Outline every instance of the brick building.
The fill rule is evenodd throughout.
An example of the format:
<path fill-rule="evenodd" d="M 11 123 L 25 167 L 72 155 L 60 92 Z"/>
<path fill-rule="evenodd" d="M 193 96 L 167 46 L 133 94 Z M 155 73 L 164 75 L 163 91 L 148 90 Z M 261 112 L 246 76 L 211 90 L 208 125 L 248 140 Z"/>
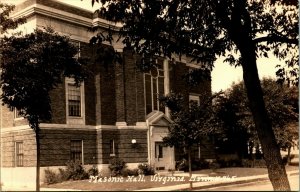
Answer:
<path fill-rule="evenodd" d="M 96 59 L 91 64 L 94 74 L 79 87 L 74 86 L 72 79 L 66 78 L 64 82 L 51 93 L 53 118 L 51 122 L 41 124 L 41 174 L 43 175 L 45 168 L 57 168 L 65 165 L 68 160 L 78 159 L 86 166 L 96 164 L 102 170 L 107 168 L 110 158 L 115 157 L 123 159 L 129 167 L 135 168 L 140 163 L 148 163 L 161 170 L 175 169 L 175 149 L 162 146 L 162 137 L 167 135 L 170 120 L 168 109 L 160 107 L 157 95 L 167 94 L 172 91 L 184 93 L 187 103 L 191 99 L 200 102 L 201 98 L 211 94 L 211 82 L 208 81 L 188 90 L 182 76 L 190 70 L 197 67 L 186 58 L 172 62 L 165 58 L 157 57 L 158 67 L 147 73 L 141 73 L 135 64 L 141 61 L 141 57 L 124 48 L 121 44 L 116 42 L 112 47 L 121 54 L 123 63 L 105 63 Z M 19 27 L 23 32 L 28 33 L 32 32 L 34 28 L 49 26 L 63 35 L 68 35 L 78 46 L 79 50 L 78 57 L 97 58 L 97 49 L 87 42 L 96 34 L 88 29 L 93 26 L 98 26 L 104 28 L 111 26 L 117 31 L 120 26 L 102 19 L 95 14 L 89 11 L 51 0 L 28 0 L 16 7 L 13 17 L 27 16 L 27 23 Z M 1 182 L 15 184 L 24 184 L 34 183 L 35 179 L 36 151 L 34 131 L 29 128 L 26 118 L 18 117 L 16 112 L 1 105 Z M 208 158 L 213 158 L 212 150 L 208 148 L 196 148 L 194 152 L 195 157 Z M 25 177 L 19 173 L 27 173 Z"/>

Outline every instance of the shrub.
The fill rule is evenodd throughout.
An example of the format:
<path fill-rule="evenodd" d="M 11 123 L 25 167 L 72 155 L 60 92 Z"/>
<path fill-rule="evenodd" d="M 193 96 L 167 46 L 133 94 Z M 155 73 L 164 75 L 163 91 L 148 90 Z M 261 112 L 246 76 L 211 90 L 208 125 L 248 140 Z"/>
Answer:
<path fill-rule="evenodd" d="M 187 159 L 183 159 L 180 161 L 176 161 L 176 165 L 175 166 L 177 170 L 182 171 L 188 171 L 188 164 L 186 160 Z"/>
<path fill-rule="evenodd" d="M 216 161 L 220 164 L 220 167 L 238 167 L 242 166 L 242 161 L 238 159 L 220 159 Z"/>
<path fill-rule="evenodd" d="M 59 174 L 61 181 L 65 181 L 69 179 L 70 176 L 66 170 L 62 168 L 57 169 L 59 170 Z"/>
<path fill-rule="evenodd" d="M 261 168 L 265 168 L 266 166 L 265 160 L 264 159 L 260 159 L 256 160 L 257 159 L 251 160 L 247 159 L 243 159 L 241 164 L 243 168 L 244 167 L 252 167 Z"/>
<path fill-rule="evenodd" d="M 89 179 L 88 178 L 88 174 L 84 169 L 81 162 L 77 160 L 75 161 L 69 161 L 66 163 L 67 167 L 66 171 L 68 175 L 68 179 L 77 180 Z"/>
<path fill-rule="evenodd" d="M 198 160 L 193 160 L 192 163 L 192 168 L 193 172 L 195 170 L 208 169 L 209 167 L 209 162 L 207 160 L 203 159 L 196 159 Z"/>
<path fill-rule="evenodd" d="M 97 167 L 94 165 L 93 164 L 93 168 L 92 166 L 88 171 L 88 175 L 91 176 L 98 176 L 99 175 L 99 171 Z"/>
<path fill-rule="evenodd" d="M 146 163 L 143 163 L 138 165 L 139 172 L 140 174 L 149 175 L 154 175 L 155 173 L 155 172 L 154 168 L 150 166 L 150 165 Z"/>
<path fill-rule="evenodd" d="M 61 182 L 61 179 L 59 174 L 57 174 L 53 171 L 48 168 L 46 169 L 45 170 L 45 183 L 49 185 L 50 184 L 58 183 Z"/>
<path fill-rule="evenodd" d="M 118 176 L 122 175 L 121 173 L 124 168 L 126 168 L 126 162 L 121 159 L 117 158 L 112 158 L 114 159 L 111 159 L 110 163 L 109 168 L 111 172 L 111 176 Z"/>
<path fill-rule="evenodd" d="M 220 168 L 220 164 L 218 162 L 214 161 L 209 164 L 209 168 L 212 169 L 213 173 L 214 172 L 218 169 Z"/>
<path fill-rule="evenodd" d="M 128 169 L 126 168 L 121 171 L 121 175 L 124 177 L 131 176 L 138 176 L 139 174 L 139 169 Z"/>
<path fill-rule="evenodd" d="M 209 162 L 204 159 L 195 159 L 197 160 L 192 160 L 191 165 L 192 163 L 192 170 L 195 171 L 195 170 L 208 169 L 209 167 Z M 176 170 L 187 172 L 188 172 L 189 169 L 187 160 L 183 159 L 184 160 L 178 161 L 176 163 Z"/>

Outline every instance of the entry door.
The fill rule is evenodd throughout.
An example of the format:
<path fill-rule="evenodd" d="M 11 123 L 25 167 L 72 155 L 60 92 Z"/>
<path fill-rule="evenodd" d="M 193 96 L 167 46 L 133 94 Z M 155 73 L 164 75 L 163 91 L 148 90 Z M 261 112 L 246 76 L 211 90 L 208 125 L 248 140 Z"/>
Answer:
<path fill-rule="evenodd" d="M 170 157 L 169 150 L 168 150 L 169 148 L 164 146 L 162 142 L 155 142 L 155 164 L 156 170 L 165 170 L 165 167 L 171 162 L 168 162 L 168 161 Z"/>

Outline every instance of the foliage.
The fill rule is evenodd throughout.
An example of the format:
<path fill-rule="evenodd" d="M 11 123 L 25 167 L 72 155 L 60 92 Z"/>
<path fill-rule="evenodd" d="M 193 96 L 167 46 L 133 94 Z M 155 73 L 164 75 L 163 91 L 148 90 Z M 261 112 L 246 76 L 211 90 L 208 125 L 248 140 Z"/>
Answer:
<path fill-rule="evenodd" d="M 0 83 L 3 91 L 1 98 L 6 105 L 17 109 L 21 115 L 27 118 L 31 127 L 36 131 L 38 124 L 42 121 L 49 121 L 51 118 L 51 100 L 49 92 L 62 83 L 62 77 L 74 77 L 77 83 L 83 80 L 85 76 L 85 74 L 83 62 L 80 62 L 74 57 L 77 53 L 77 48 L 72 44 L 70 42 L 69 38 L 59 35 L 50 29 L 46 29 L 46 31 L 37 30 L 33 33 L 27 34 L 25 36 L 17 37 L 13 36 L 9 37 L 4 37 L 2 41 L 3 43 L 0 49 L 2 55 L 3 61 L 1 64 L 2 71 Z"/>
<path fill-rule="evenodd" d="M 203 159 L 196 159 L 192 160 L 192 171 L 200 170 L 204 169 L 208 169 L 209 167 L 209 162 L 207 160 Z M 187 172 L 188 172 L 188 164 L 186 159 L 182 159 L 181 161 L 176 161 L 176 167 L 175 165 L 176 170 Z"/>
<path fill-rule="evenodd" d="M 66 164 L 67 168 L 66 169 L 60 168 L 58 169 L 59 173 L 57 173 L 54 171 L 49 169 L 45 169 L 45 183 L 48 184 L 61 183 L 59 182 L 70 180 L 79 180 L 88 179 L 89 175 L 91 175 L 95 176 L 99 174 L 97 167 L 96 170 L 93 166 L 87 173 L 84 169 L 80 161 L 68 161 Z"/>
<path fill-rule="evenodd" d="M 21 24 L 25 23 L 26 21 L 26 19 L 22 17 L 21 17 L 17 19 L 11 19 L 9 16 L 9 15 L 14 9 L 15 7 L 16 6 L 3 3 L 0 2 L 0 19 L 1 23 L 0 24 L 0 34 L 8 33 L 6 32 L 10 29 L 15 29 Z"/>
<path fill-rule="evenodd" d="M 237 159 L 217 159 L 217 162 L 220 166 L 220 168 L 229 167 L 240 167 L 242 164 L 241 160 Z"/>
<path fill-rule="evenodd" d="M 146 163 L 143 163 L 138 165 L 139 172 L 140 174 L 149 175 L 154 175 L 155 173 L 155 171 L 153 167 Z"/>
<path fill-rule="evenodd" d="M 296 141 L 298 137 L 298 130 L 297 126 L 298 116 L 298 96 L 298 91 L 296 87 L 290 87 L 276 83 L 276 80 L 265 78 L 262 81 L 263 95 L 267 111 L 272 123 L 273 130 L 275 134 L 277 142 L 281 148 L 285 150 L 289 147 L 296 145 Z M 245 88 L 242 82 L 235 84 L 225 93 L 225 97 L 218 100 L 220 108 L 219 109 L 219 116 L 224 122 L 228 139 L 235 139 L 236 135 L 231 131 L 235 127 L 236 132 L 247 133 L 250 142 L 252 142 L 255 146 L 259 143 L 257 134 L 255 128 L 248 101 Z"/>
<path fill-rule="evenodd" d="M 259 160 L 254 159 L 250 160 L 251 159 L 242 159 L 241 165 L 243 166 L 241 167 L 250 167 L 255 168 L 253 167 L 261 168 L 265 168 L 266 166 L 266 161 L 263 159 L 257 159 Z M 286 164 L 285 162 L 284 164 Z"/>
<path fill-rule="evenodd" d="M 139 174 L 139 169 L 130 169 L 126 168 L 121 170 L 121 174 L 123 177 L 132 176 L 138 176 Z"/>
<path fill-rule="evenodd" d="M 198 143 L 201 139 L 201 137 L 216 133 L 221 130 L 219 128 L 221 127 L 220 122 L 215 115 L 214 107 L 212 107 L 212 100 L 220 94 L 217 94 L 202 100 L 200 105 L 196 104 L 198 103 L 191 102 L 190 107 L 186 107 L 184 104 L 184 100 L 182 94 L 171 93 L 171 94 L 161 99 L 162 103 L 166 106 L 171 110 L 171 115 L 173 122 L 169 126 L 169 132 L 167 136 L 163 138 L 164 143 L 170 146 L 174 146 L 186 148 L 190 148 L 193 144 Z"/>
<path fill-rule="evenodd" d="M 68 172 L 64 169 L 63 168 L 59 168 L 59 170 L 58 168 L 59 174 L 61 181 L 67 181 L 68 180 L 70 176 L 69 177 L 69 172 Z"/>
<path fill-rule="evenodd" d="M 85 171 L 83 166 L 82 165 L 81 161 L 77 160 L 75 161 L 71 161 L 71 160 L 66 163 L 67 169 L 66 167 L 66 172 L 68 176 L 68 179 L 77 180 L 79 180 L 88 179 L 89 177 L 88 173 Z"/>
<path fill-rule="evenodd" d="M 110 161 L 109 168 L 111 172 L 111 176 L 118 176 L 122 175 L 121 172 L 122 174 L 122 170 L 126 168 L 126 162 L 121 159 L 117 158 L 112 158 Z"/>
<path fill-rule="evenodd" d="M 198 61 L 206 61 L 205 68 L 211 69 L 214 60 L 216 55 L 226 55 L 226 61 L 233 65 L 240 65 L 242 61 L 238 54 L 233 54 L 226 51 L 231 51 L 240 52 L 240 47 L 241 35 L 249 35 L 256 47 L 257 57 L 268 57 L 274 55 L 285 62 L 286 66 L 279 66 L 277 74 L 280 80 L 292 80 L 296 83 L 298 82 L 297 78 L 298 55 L 297 51 L 298 43 L 298 17 L 297 4 L 287 5 L 281 1 L 271 2 L 267 0 L 261 1 L 256 0 L 239 2 L 231 0 L 219 1 L 210 0 L 205 2 L 199 1 L 171 1 L 163 0 L 159 1 L 137 0 L 123 1 L 101 0 L 102 5 L 98 11 L 103 17 L 111 21 L 122 22 L 123 26 L 120 31 L 121 39 L 126 46 L 131 47 L 138 53 L 149 56 L 157 54 L 172 57 L 173 52 L 179 55 L 186 54 Z M 112 42 L 112 36 L 106 37 L 103 32 L 102 34 L 95 37 L 99 39 Z M 285 67 L 291 69 L 287 71 Z M 243 28 L 239 27 L 241 24 Z"/>
<path fill-rule="evenodd" d="M 222 166 L 216 161 L 214 161 L 209 164 L 209 168 L 212 169 L 213 173 L 214 172 Z"/>
<path fill-rule="evenodd" d="M 58 183 L 61 182 L 61 178 L 59 174 L 57 174 L 53 171 L 48 168 L 49 169 L 45 169 L 45 183 L 49 185 L 50 184 Z"/>
<path fill-rule="evenodd" d="M 97 167 L 94 165 L 88 170 L 88 175 L 91 176 L 98 176 L 99 175 L 99 171 Z"/>
<path fill-rule="evenodd" d="M 168 126 L 169 131 L 167 136 L 163 138 L 163 142 L 168 146 L 182 147 L 188 156 L 188 165 L 190 178 L 192 175 L 191 148 L 195 144 L 200 144 L 200 141 L 203 137 L 214 134 L 220 131 L 221 125 L 219 120 L 215 114 L 214 108 L 212 105 L 213 99 L 217 97 L 220 93 L 210 96 L 204 97 L 199 106 L 196 102 L 190 102 L 190 106 L 186 106 L 184 102 L 184 98 L 181 94 L 175 93 L 170 93 L 168 96 L 160 98 L 161 103 L 169 108 L 171 112 L 170 111 L 172 121 Z M 192 182 L 190 182 L 190 188 L 192 188 Z"/>
<path fill-rule="evenodd" d="M 40 30 L 36 30 L 32 33 L 21 36 L 12 33 L 9 37 L 5 36 L 1 38 L 0 54 L 1 58 L 0 68 L 1 68 L 0 88 L 2 91 L 0 98 L 7 107 L 16 109 L 19 113 L 19 115 L 24 116 L 28 120 L 30 127 L 34 130 L 36 138 L 37 161 L 36 170 L 36 190 L 40 191 L 40 152 L 39 123 L 51 120 L 51 101 L 49 92 L 55 88 L 58 84 L 62 83 L 62 77 L 74 77 L 77 84 L 84 79 L 85 74 L 83 64 L 73 57 L 77 54 L 77 48 L 71 44 L 69 38 L 59 35 L 52 30 L 47 28 L 45 31 Z M 5 33 L 10 29 L 16 29 L 18 25 L 25 22 L 24 18 L 14 20 L 8 17 L 10 13 L 15 7 L 0 3 L 0 15 L 1 23 L 0 25 L 1 35 Z"/>

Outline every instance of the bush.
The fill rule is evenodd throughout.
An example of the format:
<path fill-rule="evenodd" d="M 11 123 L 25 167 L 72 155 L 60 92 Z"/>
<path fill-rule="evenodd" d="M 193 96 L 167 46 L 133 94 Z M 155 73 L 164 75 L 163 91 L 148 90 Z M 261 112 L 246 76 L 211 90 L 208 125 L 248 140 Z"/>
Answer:
<path fill-rule="evenodd" d="M 176 163 L 175 168 L 179 171 L 188 171 L 188 164 L 186 159 L 182 159 L 181 161 L 176 161 Z"/>
<path fill-rule="evenodd" d="M 238 167 L 242 166 L 242 164 L 241 160 L 235 159 L 220 159 L 216 161 L 221 165 L 219 166 L 223 168 L 226 167 Z"/>
<path fill-rule="evenodd" d="M 97 167 L 94 165 L 93 164 L 93 168 L 92 166 L 88 171 L 88 175 L 91 176 L 98 176 L 99 175 L 99 171 Z"/>
<path fill-rule="evenodd" d="M 209 164 L 209 168 L 213 170 L 214 171 L 215 171 L 220 168 L 220 164 L 218 162 L 214 161 Z"/>
<path fill-rule="evenodd" d="M 204 159 L 196 159 L 198 160 L 193 160 L 192 163 L 192 168 L 193 172 L 195 170 L 208 169 L 209 167 L 209 162 Z"/>
<path fill-rule="evenodd" d="M 256 160 L 257 159 L 251 160 L 247 159 L 243 159 L 241 165 L 242 163 L 242 167 L 253 167 L 260 168 L 264 168 L 266 167 L 266 163 L 264 159 L 260 159 Z"/>
<path fill-rule="evenodd" d="M 80 180 L 87 179 L 89 178 L 88 174 L 84 169 L 81 162 L 77 160 L 75 161 L 69 161 L 65 164 L 67 165 L 66 174 L 68 174 L 68 179 L 76 180 Z"/>
<path fill-rule="evenodd" d="M 197 160 L 192 160 L 191 165 L 192 163 L 192 171 L 204 169 L 208 169 L 209 167 L 209 162 L 204 159 L 195 159 Z M 188 172 L 189 168 L 188 165 L 188 161 L 184 159 L 180 161 L 177 161 L 176 164 L 176 170 L 187 172 Z"/>
<path fill-rule="evenodd" d="M 131 176 L 138 176 L 139 174 L 139 169 L 128 169 L 126 168 L 121 171 L 121 175 L 124 177 Z"/>
<path fill-rule="evenodd" d="M 59 174 L 57 174 L 53 171 L 48 168 L 46 169 L 45 170 L 45 183 L 49 185 L 50 184 L 58 183 L 61 182 L 61 179 Z"/>
<path fill-rule="evenodd" d="M 125 161 L 122 160 L 118 158 L 113 158 L 110 162 L 109 168 L 111 172 L 111 176 L 118 176 L 122 175 L 122 170 L 126 168 L 126 164 Z"/>
<path fill-rule="evenodd" d="M 65 181 L 69 179 L 70 176 L 65 169 L 61 168 L 57 169 L 59 170 L 59 174 L 61 181 Z"/>
<path fill-rule="evenodd" d="M 150 165 L 146 163 L 143 163 L 138 165 L 139 172 L 140 174 L 149 175 L 154 175 L 155 173 L 155 172 L 154 168 L 150 166 Z"/>

